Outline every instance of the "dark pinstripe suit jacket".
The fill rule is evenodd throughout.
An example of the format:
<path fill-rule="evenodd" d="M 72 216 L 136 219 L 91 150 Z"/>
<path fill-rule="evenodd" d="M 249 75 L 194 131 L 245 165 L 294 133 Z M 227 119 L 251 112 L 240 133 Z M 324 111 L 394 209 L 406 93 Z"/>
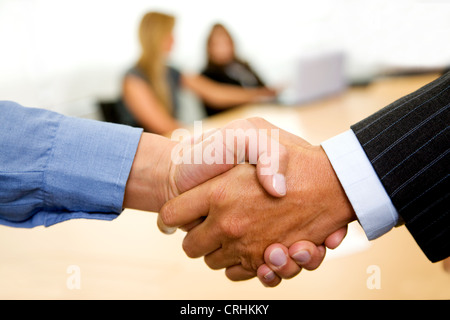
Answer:
<path fill-rule="evenodd" d="M 398 100 L 369 117 L 351 127 L 367 155 L 399 214 L 408 229 L 429 260 L 435 262 L 450 256 L 449 178 L 449 143 L 450 139 L 448 127 L 450 118 L 449 112 L 450 100 L 450 71 L 438 79 L 416 91 Z"/>

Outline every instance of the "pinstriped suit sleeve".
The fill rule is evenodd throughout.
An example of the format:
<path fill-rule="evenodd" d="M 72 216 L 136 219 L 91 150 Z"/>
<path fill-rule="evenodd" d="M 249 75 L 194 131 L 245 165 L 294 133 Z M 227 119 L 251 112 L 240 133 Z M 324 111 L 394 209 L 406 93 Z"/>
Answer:
<path fill-rule="evenodd" d="M 369 117 L 351 127 L 393 203 L 398 213 L 403 219 L 408 229 L 429 260 L 435 262 L 450 256 L 449 171 L 450 164 L 449 153 L 449 146 L 450 136 L 448 128 L 450 117 L 449 111 L 450 101 L 450 72 L 416 91 L 396 101 Z"/>

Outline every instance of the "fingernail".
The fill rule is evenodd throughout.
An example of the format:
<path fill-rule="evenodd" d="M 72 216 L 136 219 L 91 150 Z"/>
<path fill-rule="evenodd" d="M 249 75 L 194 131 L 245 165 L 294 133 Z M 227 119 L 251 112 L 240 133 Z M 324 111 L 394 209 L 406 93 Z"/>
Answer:
<path fill-rule="evenodd" d="M 280 194 L 281 195 L 285 195 L 286 193 L 286 183 L 284 175 L 279 173 L 276 173 L 273 177 L 273 186 L 276 192 Z"/>
<path fill-rule="evenodd" d="M 309 252 L 305 250 L 301 250 L 292 255 L 292 257 L 296 262 L 301 263 L 306 263 L 310 261 L 311 257 Z"/>
<path fill-rule="evenodd" d="M 163 223 L 161 218 L 159 214 L 157 220 L 157 225 L 161 232 L 165 234 L 172 234 L 178 229 L 175 227 L 169 227 L 167 226 Z"/>
<path fill-rule="evenodd" d="M 287 261 L 287 259 L 286 255 L 282 249 L 278 248 L 275 248 L 270 254 L 269 259 L 272 264 L 277 267 L 281 267 L 285 265 Z"/>
<path fill-rule="evenodd" d="M 273 271 L 271 270 L 264 275 L 264 279 L 268 281 L 272 281 L 275 277 L 275 275 Z"/>

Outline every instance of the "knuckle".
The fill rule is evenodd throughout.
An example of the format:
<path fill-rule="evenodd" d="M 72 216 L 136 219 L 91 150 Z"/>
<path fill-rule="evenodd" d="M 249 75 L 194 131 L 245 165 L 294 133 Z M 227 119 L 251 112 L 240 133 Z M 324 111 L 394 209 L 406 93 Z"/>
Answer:
<path fill-rule="evenodd" d="M 223 201 L 227 199 L 226 184 L 224 183 L 220 183 L 222 184 L 218 184 L 214 189 L 211 194 L 211 201 L 213 204 L 220 205 Z"/>
<path fill-rule="evenodd" d="M 258 116 L 253 116 L 255 117 L 251 117 L 247 119 L 249 121 L 253 123 L 264 123 L 268 122 L 263 118 Z"/>
<path fill-rule="evenodd" d="M 246 119 L 239 119 L 235 120 L 235 125 L 239 128 L 245 128 L 249 126 L 249 121 Z"/>
<path fill-rule="evenodd" d="M 227 124 L 224 128 L 227 129 L 244 129 L 250 126 L 251 125 L 250 122 L 246 119 L 236 119 Z"/>
<path fill-rule="evenodd" d="M 256 117 L 251 117 L 247 119 L 254 127 L 261 128 L 266 128 L 273 127 L 273 125 L 265 119 L 261 117 L 255 116 Z"/>
<path fill-rule="evenodd" d="M 241 263 L 244 269 L 251 270 L 256 272 L 260 266 L 264 263 L 263 259 L 257 255 L 253 255 L 248 253 L 242 260 L 241 258 Z"/>
<path fill-rule="evenodd" d="M 228 238 L 235 239 L 237 239 L 241 237 L 245 234 L 245 227 L 243 221 L 238 217 L 237 217 L 233 214 L 229 214 L 225 216 L 220 220 L 220 229 L 224 235 Z"/>

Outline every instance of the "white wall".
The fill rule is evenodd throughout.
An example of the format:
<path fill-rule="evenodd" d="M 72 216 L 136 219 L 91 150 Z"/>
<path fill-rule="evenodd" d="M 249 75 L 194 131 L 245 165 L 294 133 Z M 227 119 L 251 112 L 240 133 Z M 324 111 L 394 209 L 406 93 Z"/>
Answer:
<path fill-rule="evenodd" d="M 133 0 L 127 1 L 103 0 L 0 0 L 0 99 L 15 100 L 25 105 L 49 108 L 69 115 L 86 116 L 96 111 L 95 101 L 100 98 L 109 98 L 118 95 L 121 74 L 138 56 L 137 27 L 141 17 L 147 10 L 160 10 L 177 16 L 176 43 L 170 60 L 183 71 L 198 71 L 203 65 L 205 38 L 210 26 L 217 21 L 224 22 L 231 30 L 236 39 L 239 51 L 244 58 L 248 59 L 269 83 L 279 83 L 288 77 L 293 60 L 303 53 L 313 50 L 342 49 L 349 55 L 348 74 L 357 77 L 383 66 L 415 66 L 432 67 L 450 64 L 450 1 L 444 0 L 281 0 L 230 0 L 224 1 L 202 0 Z"/>

